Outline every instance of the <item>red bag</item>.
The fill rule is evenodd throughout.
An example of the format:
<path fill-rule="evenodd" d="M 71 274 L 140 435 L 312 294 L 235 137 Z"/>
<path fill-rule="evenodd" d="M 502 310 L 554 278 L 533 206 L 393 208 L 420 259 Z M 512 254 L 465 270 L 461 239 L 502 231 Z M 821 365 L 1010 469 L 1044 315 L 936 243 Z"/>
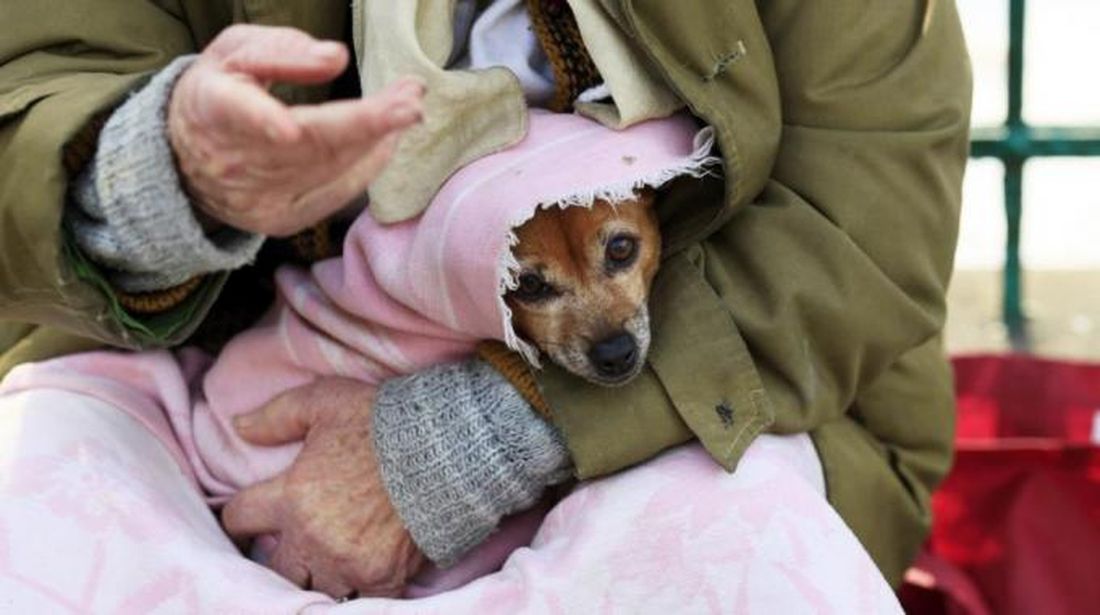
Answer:
<path fill-rule="evenodd" d="M 1025 356 L 981 356 L 955 359 L 958 410 L 957 455 L 953 470 L 933 498 L 934 527 L 925 552 L 908 574 L 900 595 L 908 613 L 923 613 L 1047 615 L 1100 612 L 1100 446 L 1100 365 L 1048 361 Z"/>

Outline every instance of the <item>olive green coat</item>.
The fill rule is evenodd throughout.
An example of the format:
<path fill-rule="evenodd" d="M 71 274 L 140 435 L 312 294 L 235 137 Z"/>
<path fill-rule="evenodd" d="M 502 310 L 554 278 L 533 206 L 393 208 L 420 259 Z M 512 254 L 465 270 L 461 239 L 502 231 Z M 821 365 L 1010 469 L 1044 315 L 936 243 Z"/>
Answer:
<path fill-rule="evenodd" d="M 654 69 L 700 118 L 716 127 L 725 164 L 725 182 L 696 183 L 674 192 L 660 205 L 669 248 L 651 299 L 655 335 L 649 370 L 627 389 L 592 388 L 550 369 L 540 378 L 583 478 L 612 472 L 695 436 L 730 470 L 758 432 L 810 432 L 823 462 L 830 500 L 894 583 L 928 531 L 930 491 L 950 466 L 953 425 L 951 376 L 941 348 L 945 290 L 951 268 L 967 140 L 970 92 L 969 66 L 954 4 L 949 0 L 800 0 L 668 2 L 661 0 L 602 0 L 607 11 L 648 56 Z M 94 150 L 95 121 L 175 55 L 194 52 L 232 21 L 295 26 L 330 39 L 344 34 L 348 0 L 6 0 L 0 9 L 0 269 L 0 375 L 16 363 L 107 343 L 131 348 L 181 343 L 195 329 L 224 280 L 214 275 L 180 308 L 152 319 L 132 319 L 114 303 L 101 276 L 66 240 L 60 224 L 68 180 Z M 317 99 L 324 91 L 287 91 L 292 100 Z"/>

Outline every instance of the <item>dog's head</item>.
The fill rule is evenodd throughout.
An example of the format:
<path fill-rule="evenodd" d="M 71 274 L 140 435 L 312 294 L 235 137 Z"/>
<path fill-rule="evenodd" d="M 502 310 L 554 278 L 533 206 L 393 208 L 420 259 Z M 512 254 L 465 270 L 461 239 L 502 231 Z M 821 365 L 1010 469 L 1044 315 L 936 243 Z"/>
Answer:
<path fill-rule="evenodd" d="M 576 207 L 542 209 L 516 232 L 520 241 L 513 252 L 521 266 L 517 288 L 506 295 L 517 332 L 562 367 L 599 385 L 620 385 L 630 380 L 641 371 L 650 341 L 647 302 L 650 286 L 659 264 L 660 238 L 652 191 L 643 191 L 631 200 L 613 204 L 598 200 L 592 208 Z"/>

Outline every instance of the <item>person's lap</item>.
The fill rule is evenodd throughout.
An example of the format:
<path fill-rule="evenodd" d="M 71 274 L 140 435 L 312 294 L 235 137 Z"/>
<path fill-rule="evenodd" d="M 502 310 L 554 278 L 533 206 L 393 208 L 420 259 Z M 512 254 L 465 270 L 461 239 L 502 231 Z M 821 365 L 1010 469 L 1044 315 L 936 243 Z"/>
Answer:
<path fill-rule="evenodd" d="M 241 557 L 194 486 L 159 440 L 130 416 L 95 398 L 54 390 L 36 390 L 0 397 L 0 588 L 0 595 L 11 612 L 245 612 L 270 613 L 270 605 L 286 605 L 288 611 L 326 600 L 324 596 L 302 592 L 272 572 Z"/>
<path fill-rule="evenodd" d="M 550 511 L 530 546 L 516 549 L 500 570 L 461 587 L 427 598 L 404 601 L 361 599 L 338 605 L 319 593 L 303 591 L 241 555 L 226 537 L 192 481 L 156 437 L 132 417 L 96 398 L 50 389 L 0 395 L 0 604 L 14 612 L 294 612 L 319 609 L 353 612 L 683 612 L 687 611 L 800 612 L 810 609 L 841 612 L 898 612 L 896 600 L 862 548 L 825 501 L 803 455 L 790 439 L 764 438 L 752 446 L 735 474 L 726 474 L 696 446 L 682 447 L 637 468 L 581 486 Z"/>

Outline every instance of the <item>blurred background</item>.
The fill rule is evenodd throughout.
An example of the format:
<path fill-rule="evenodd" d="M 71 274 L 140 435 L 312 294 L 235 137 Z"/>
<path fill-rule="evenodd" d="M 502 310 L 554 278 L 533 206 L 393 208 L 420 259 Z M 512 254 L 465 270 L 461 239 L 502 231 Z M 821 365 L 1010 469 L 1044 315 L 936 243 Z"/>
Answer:
<path fill-rule="evenodd" d="M 933 496 L 933 535 L 909 575 L 901 596 L 909 615 L 1053 615 L 1097 612 L 1100 601 L 1100 387 L 1100 66 L 1100 0 L 957 0 L 971 53 L 975 82 L 970 163 L 965 183 L 955 275 L 950 288 L 946 343 L 954 361 L 958 405 L 955 460 L 951 473 Z"/>
<path fill-rule="evenodd" d="M 973 115 L 974 152 L 966 179 L 955 277 L 949 294 L 948 349 L 953 354 L 1027 349 L 1049 357 L 1100 360 L 1100 0 L 1046 0 L 1027 2 L 1021 19 L 1010 19 L 1010 0 L 958 0 L 973 64 L 975 83 Z M 1020 268 L 1018 277 L 1006 243 L 1009 237 L 1006 208 L 1013 209 L 1015 192 L 1020 206 L 1018 251 Z M 1007 298 L 1002 272 L 1007 263 L 1010 267 Z"/>

